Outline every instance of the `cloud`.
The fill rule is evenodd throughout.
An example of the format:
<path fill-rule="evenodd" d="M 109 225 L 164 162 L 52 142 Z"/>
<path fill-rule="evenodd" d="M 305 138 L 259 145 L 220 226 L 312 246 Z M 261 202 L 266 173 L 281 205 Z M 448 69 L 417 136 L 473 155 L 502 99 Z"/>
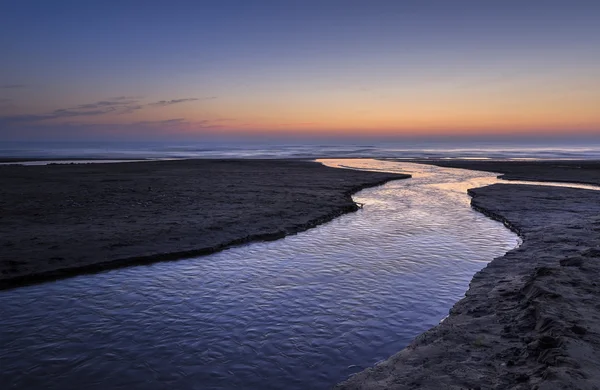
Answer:
<path fill-rule="evenodd" d="M 2 104 L 12 102 L 13 99 L 7 98 L 0 98 L 0 104 Z"/>
<path fill-rule="evenodd" d="M 85 104 L 80 105 L 75 108 L 78 109 L 93 109 L 111 107 L 127 106 L 128 105 L 137 104 L 139 100 L 130 99 L 124 100 L 126 99 L 115 99 L 111 100 L 101 101 L 95 103 Z"/>
<path fill-rule="evenodd" d="M 164 126 L 174 126 L 181 129 L 212 129 L 221 128 L 224 126 L 216 124 L 223 121 L 219 119 L 211 120 L 188 121 L 184 118 L 173 118 L 173 119 L 154 121 L 142 121 L 129 124 L 131 126 L 159 127 Z"/>
<path fill-rule="evenodd" d="M 176 118 L 172 119 L 155 121 L 141 121 L 133 123 L 131 124 L 133 125 L 148 126 L 148 125 L 152 126 L 161 125 L 178 124 L 187 123 L 185 119 L 186 118 Z"/>
<path fill-rule="evenodd" d="M 28 114 L 16 115 L 0 116 L 0 123 L 21 123 L 36 122 L 64 118 L 99 116 L 109 114 L 118 115 L 127 114 L 143 108 L 143 106 L 138 100 L 128 99 L 114 99 L 110 100 L 100 101 L 95 103 L 83 104 L 73 107 L 58 109 L 48 113 L 42 114 Z"/>
<path fill-rule="evenodd" d="M 66 118 L 89 117 L 107 115 L 120 115 L 127 114 L 149 107 L 162 107 L 191 101 L 208 100 L 214 99 L 217 97 L 200 98 L 186 98 L 167 100 L 163 100 L 152 103 L 142 103 L 140 97 L 126 96 L 121 96 L 90 103 L 82 104 L 72 107 L 63 108 L 42 114 L 27 114 L 0 116 L 0 124 L 9 124 L 38 122 Z M 0 103 L 8 103 L 10 100 L 0 100 Z"/>
<path fill-rule="evenodd" d="M 127 114 L 143 108 L 141 105 L 102 105 L 92 104 L 90 105 L 84 105 L 69 109 L 62 109 L 56 110 L 51 113 L 46 115 L 42 115 L 43 119 L 52 119 L 70 117 L 95 116 L 109 114 Z"/>
<path fill-rule="evenodd" d="M 0 85 L 0 89 L 19 89 L 24 88 L 27 86 L 23 84 L 3 84 L 5 85 Z"/>
<path fill-rule="evenodd" d="M 148 106 L 159 107 L 167 106 L 180 103 L 200 100 L 196 98 L 184 98 L 184 99 L 164 100 L 153 103 L 148 104 Z"/>
<path fill-rule="evenodd" d="M 117 97 L 113 97 L 106 99 L 109 100 L 117 101 L 122 100 L 139 100 L 143 99 L 143 96 L 119 96 Z"/>
<path fill-rule="evenodd" d="M 162 107 L 171 105 L 176 104 L 193 101 L 207 100 L 211 100 L 216 99 L 216 96 L 211 96 L 213 97 L 208 97 L 200 99 L 198 98 L 184 98 L 182 99 L 164 100 L 148 104 L 148 106 L 157 107 Z"/>

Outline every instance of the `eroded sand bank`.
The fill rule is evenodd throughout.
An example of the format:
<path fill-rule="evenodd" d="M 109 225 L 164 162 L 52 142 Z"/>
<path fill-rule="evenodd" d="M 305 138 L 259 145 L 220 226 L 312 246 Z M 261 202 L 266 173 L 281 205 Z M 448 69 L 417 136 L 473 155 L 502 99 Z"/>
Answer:
<path fill-rule="evenodd" d="M 363 188 L 406 177 L 402 175 L 330 168 L 314 162 L 274 160 L 181 160 L 104 164 L 30 166 L 0 166 L 0 289 L 100 270 L 211 253 L 229 246 L 255 240 L 275 239 L 304 230 L 357 208 L 350 195 Z"/>
<path fill-rule="evenodd" d="M 600 285 L 598 278 L 600 270 L 600 192 L 566 188 L 501 184 L 471 190 L 473 207 L 492 217 L 503 221 L 520 234 L 524 241 L 520 247 L 495 260 L 474 276 L 466 296 L 451 309 L 449 317 L 438 326 L 417 337 L 408 347 L 379 365 L 359 373 L 340 385 L 338 389 L 513 389 L 597 389 L 600 382 Z M 596 173 L 588 171 L 583 178 L 575 174 L 581 168 L 568 168 L 567 177 L 574 181 L 591 182 Z M 554 178 L 551 166 L 542 177 L 530 174 L 527 179 Z M 465 163 L 462 168 L 472 167 Z"/>

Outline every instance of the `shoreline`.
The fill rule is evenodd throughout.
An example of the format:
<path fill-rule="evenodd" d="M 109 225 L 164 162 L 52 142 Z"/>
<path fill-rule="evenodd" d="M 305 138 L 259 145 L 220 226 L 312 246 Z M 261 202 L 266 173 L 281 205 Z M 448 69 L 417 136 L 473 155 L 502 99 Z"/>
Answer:
<path fill-rule="evenodd" d="M 100 162 L 117 160 L 125 162 L 150 161 L 160 160 L 159 159 L 126 157 L 122 158 L 110 157 L 92 157 L 88 158 L 84 157 L 46 157 L 48 158 L 40 157 L 0 157 L 0 163 L 10 163 L 16 165 L 21 165 L 21 163 L 38 162 L 45 162 L 52 163 L 58 161 L 66 161 L 70 162 L 89 161 Z"/>
<path fill-rule="evenodd" d="M 294 160 L 251 160 L 198 159 L 117 163 L 29 166 L 0 166 L 0 176 L 10 190 L 0 192 L 0 218 L 3 222 L 0 263 L 0 290 L 128 266 L 141 265 L 205 255 L 249 242 L 273 240 L 301 232 L 345 214 L 360 209 L 350 196 L 363 189 L 410 177 L 406 175 L 329 168 L 319 163 Z M 75 237 L 86 231 L 94 234 L 74 242 Z M 137 242 L 128 242 L 133 234 Z"/>
<path fill-rule="evenodd" d="M 600 247 L 594 238 L 600 227 L 600 192 L 577 189 L 516 184 L 495 184 L 490 186 L 469 190 L 472 208 L 495 220 L 502 222 L 522 238 L 522 245 L 493 260 L 473 277 L 465 297 L 455 304 L 443 322 L 420 335 L 404 349 L 386 360 L 353 376 L 337 385 L 337 389 L 431 389 L 446 388 L 483 389 L 487 388 L 542 389 L 593 389 L 600 380 L 600 306 L 595 302 L 600 293 L 600 285 L 595 281 L 600 268 Z M 542 163 L 529 176 L 514 178 L 541 181 L 535 174 L 548 178 L 557 174 L 552 164 Z M 523 167 L 497 167 L 486 161 L 486 170 L 516 176 L 515 171 Z M 472 161 L 460 161 L 451 167 L 474 169 Z M 592 179 L 596 172 L 588 172 L 583 179 L 585 184 L 599 184 Z M 572 168 L 568 167 L 569 181 L 577 182 Z M 448 163 L 413 161 L 449 167 Z M 596 166 L 599 162 L 588 162 L 588 166 Z M 537 162 L 526 162 L 531 167 Z"/>

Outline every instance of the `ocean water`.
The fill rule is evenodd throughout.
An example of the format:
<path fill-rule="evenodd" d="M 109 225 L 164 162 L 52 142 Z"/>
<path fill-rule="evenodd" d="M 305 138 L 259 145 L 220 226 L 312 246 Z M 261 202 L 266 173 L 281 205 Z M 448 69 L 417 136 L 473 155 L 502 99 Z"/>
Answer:
<path fill-rule="evenodd" d="M 395 181 L 379 187 L 363 190 L 353 197 L 365 207 L 313 229 L 276 241 L 239 246 L 208 256 L 116 270 L 0 292 L 0 382 L 5 388 L 26 389 L 165 389 L 326 389 L 352 374 L 370 366 L 402 349 L 416 336 L 445 318 L 451 306 L 463 296 L 473 275 L 494 258 L 519 245 L 519 238 L 504 226 L 471 209 L 466 189 L 499 182 L 493 173 L 373 160 L 327 160 L 327 165 L 412 173 L 413 179 Z"/>
<path fill-rule="evenodd" d="M 460 158 L 483 159 L 600 159 L 600 138 L 586 141 L 554 141 L 486 142 L 462 141 L 420 141 L 360 143 L 338 142 L 319 143 L 245 142 L 229 143 L 207 142 L 168 143 L 148 142 L 105 142 L 101 143 L 89 142 L 8 142 L 0 143 L 0 159 L 41 159 L 62 160 L 77 159 L 105 159 L 109 160 L 203 158 L 360 158 L 368 157 L 411 158 Z"/>

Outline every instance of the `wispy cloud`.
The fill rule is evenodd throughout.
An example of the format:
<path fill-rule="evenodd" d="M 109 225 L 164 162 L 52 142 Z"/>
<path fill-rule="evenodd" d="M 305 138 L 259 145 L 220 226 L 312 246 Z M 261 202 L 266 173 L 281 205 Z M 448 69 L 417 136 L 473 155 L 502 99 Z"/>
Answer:
<path fill-rule="evenodd" d="M 224 121 L 220 119 L 210 120 L 189 121 L 184 118 L 173 118 L 173 119 L 154 121 L 141 121 L 129 124 L 132 126 L 159 127 L 165 127 L 174 126 L 181 129 L 212 129 L 221 128 L 224 126 L 217 124 Z"/>
<path fill-rule="evenodd" d="M 78 105 L 75 109 L 100 109 L 108 107 L 120 107 L 132 105 L 138 105 L 139 101 L 134 99 L 115 99 L 113 100 L 99 101 L 99 102 L 87 104 Z"/>
<path fill-rule="evenodd" d="M 143 96 L 119 96 L 117 97 L 113 97 L 106 99 L 109 100 L 139 100 L 143 99 Z"/>
<path fill-rule="evenodd" d="M 157 107 L 162 107 L 181 103 L 194 101 L 205 100 L 209 100 L 216 99 L 216 97 L 212 96 L 214 97 L 201 98 L 203 99 L 195 98 L 187 98 L 168 100 L 163 100 L 156 102 L 148 104 L 148 106 Z"/>
<path fill-rule="evenodd" d="M 19 89 L 24 88 L 27 86 L 23 84 L 2 84 L 4 85 L 0 85 L 0 89 Z"/>
<path fill-rule="evenodd" d="M 150 126 L 163 125 L 167 125 L 178 124 L 187 123 L 185 119 L 186 118 L 176 118 L 172 119 L 155 121 L 143 121 L 135 122 L 131 125 Z"/>
<path fill-rule="evenodd" d="M 94 103 L 80 105 L 73 107 L 58 109 L 48 113 L 42 114 L 25 114 L 4 116 L 0 117 L 1 122 L 8 123 L 36 122 L 64 118 L 99 116 L 109 114 L 117 115 L 131 113 L 144 107 L 135 100 L 116 100 L 114 101 L 101 101 Z"/>
<path fill-rule="evenodd" d="M 201 98 L 186 98 L 167 100 L 163 100 L 152 103 L 143 103 L 140 97 L 128 96 L 121 96 L 90 103 L 82 104 L 71 107 L 57 109 L 48 113 L 38 114 L 27 114 L 0 116 L 0 123 L 20 123 L 37 122 L 65 118 L 86 117 L 108 115 L 119 115 L 128 114 L 145 108 L 162 107 L 187 102 L 213 99 L 217 97 Z M 0 100 L 0 102 L 8 103 L 10 99 L 6 100 Z"/>

